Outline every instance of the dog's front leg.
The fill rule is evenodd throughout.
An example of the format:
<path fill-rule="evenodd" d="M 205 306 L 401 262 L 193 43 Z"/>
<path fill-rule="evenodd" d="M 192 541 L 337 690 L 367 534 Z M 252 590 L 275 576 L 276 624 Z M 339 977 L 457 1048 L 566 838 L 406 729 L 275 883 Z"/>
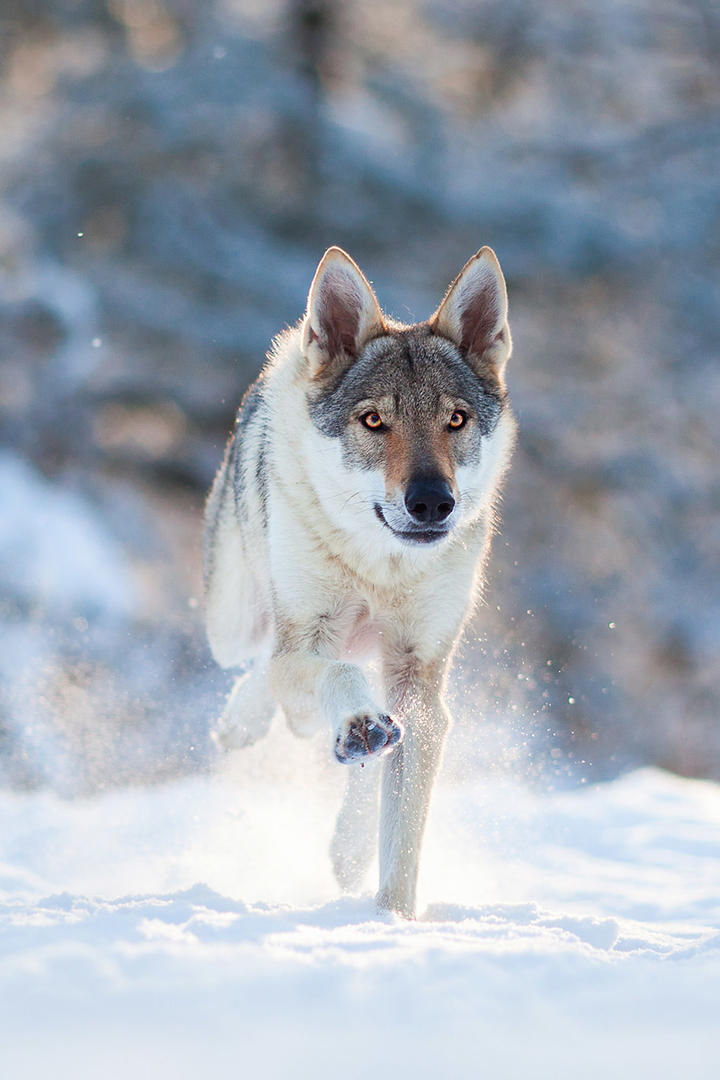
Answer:
<path fill-rule="evenodd" d="M 384 765 L 380 830 L 380 885 L 377 900 L 379 908 L 393 911 L 407 918 L 414 918 L 420 855 L 433 786 L 441 761 L 445 739 L 450 723 L 450 716 L 442 698 L 447 658 L 426 665 L 416 662 L 411 652 L 406 651 L 400 663 L 393 656 L 386 660 L 387 689 L 390 706 L 404 721 L 406 729 L 404 739 Z"/>
<path fill-rule="evenodd" d="M 311 735 L 328 720 L 332 728 L 335 757 L 343 764 L 385 752 L 402 738 L 402 727 L 387 715 L 375 702 L 367 680 L 359 667 L 313 650 L 300 641 L 292 646 L 278 649 L 271 660 L 269 678 L 273 695 L 283 708 L 290 727 L 299 735 Z M 304 633 L 303 638 L 312 640 L 316 635 Z"/>

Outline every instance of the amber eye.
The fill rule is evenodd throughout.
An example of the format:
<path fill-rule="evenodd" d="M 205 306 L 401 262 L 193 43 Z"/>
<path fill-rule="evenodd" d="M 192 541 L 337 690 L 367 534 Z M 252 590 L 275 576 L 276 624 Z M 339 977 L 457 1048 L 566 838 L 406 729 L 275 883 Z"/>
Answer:
<path fill-rule="evenodd" d="M 466 414 L 460 411 L 455 411 L 452 415 L 449 421 L 449 427 L 455 430 L 459 429 L 465 425 L 467 418 Z"/>
<path fill-rule="evenodd" d="M 366 414 L 362 417 L 362 421 L 366 427 L 372 430 L 379 430 L 383 425 L 382 419 L 378 413 L 373 411 Z"/>

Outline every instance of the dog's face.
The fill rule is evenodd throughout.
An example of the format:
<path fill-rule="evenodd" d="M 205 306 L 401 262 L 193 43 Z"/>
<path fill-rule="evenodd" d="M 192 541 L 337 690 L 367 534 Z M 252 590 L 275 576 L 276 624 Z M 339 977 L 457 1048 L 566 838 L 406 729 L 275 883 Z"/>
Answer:
<path fill-rule="evenodd" d="M 503 372 L 510 348 L 504 280 L 494 254 L 485 248 L 467 264 L 431 320 L 407 328 L 384 318 L 369 285 L 355 264 L 340 249 L 330 249 L 320 264 L 312 286 L 303 331 L 303 350 L 307 366 L 307 398 L 312 423 L 321 437 L 312 451 L 318 459 L 318 494 L 344 528 L 357 529 L 371 516 L 377 529 L 395 545 L 412 546 L 440 544 L 459 525 L 478 515 L 497 471 L 498 455 L 508 442 L 497 434 L 507 408 Z"/>

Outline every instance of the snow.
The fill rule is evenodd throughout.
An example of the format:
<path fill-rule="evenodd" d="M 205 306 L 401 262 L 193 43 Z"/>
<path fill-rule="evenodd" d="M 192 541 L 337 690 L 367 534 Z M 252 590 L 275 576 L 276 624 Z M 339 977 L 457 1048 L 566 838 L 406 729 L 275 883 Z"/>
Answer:
<path fill-rule="evenodd" d="M 66 490 L 46 480 L 18 455 L 2 450 L 0 454 L 0 488 L 4 492 L 3 512 L 0 518 L 0 589 L 7 595 L 40 605 L 44 610 L 119 617 L 129 615 L 133 609 L 133 585 L 124 555 L 118 544 L 82 494 Z"/>
<path fill-rule="evenodd" d="M 508 772 L 463 777 L 451 759 L 436 795 L 422 876 L 421 916 L 414 924 L 374 912 L 371 873 L 363 896 L 340 897 L 332 880 L 327 852 L 343 771 L 329 763 L 324 745 L 297 742 L 277 725 L 263 744 L 219 762 L 212 774 L 186 777 L 163 786 L 118 789 L 92 798 L 65 800 L 48 790 L 0 793 L 5 828 L 0 846 L 2 957 L 0 964 L 0 1062 L 3 1077 L 41 1078 L 210 1077 L 608 1077 L 715 1077 L 720 1063 L 717 1005 L 720 992 L 720 786 L 712 782 L 681 779 L 652 768 L 640 770 L 607 784 L 546 793 L 530 790 Z"/>

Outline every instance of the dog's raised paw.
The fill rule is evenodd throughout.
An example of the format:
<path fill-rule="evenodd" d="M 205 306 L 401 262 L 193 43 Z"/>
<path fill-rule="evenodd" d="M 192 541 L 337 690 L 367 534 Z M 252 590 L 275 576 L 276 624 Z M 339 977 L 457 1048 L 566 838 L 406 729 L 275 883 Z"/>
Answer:
<path fill-rule="evenodd" d="M 378 756 L 386 752 L 399 742 L 403 734 L 402 726 L 385 714 L 361 713 L 345 721 L 336 737 L 334 750 L 336 759 L 341 763 L 346 764 L 372 756 Z"/>

